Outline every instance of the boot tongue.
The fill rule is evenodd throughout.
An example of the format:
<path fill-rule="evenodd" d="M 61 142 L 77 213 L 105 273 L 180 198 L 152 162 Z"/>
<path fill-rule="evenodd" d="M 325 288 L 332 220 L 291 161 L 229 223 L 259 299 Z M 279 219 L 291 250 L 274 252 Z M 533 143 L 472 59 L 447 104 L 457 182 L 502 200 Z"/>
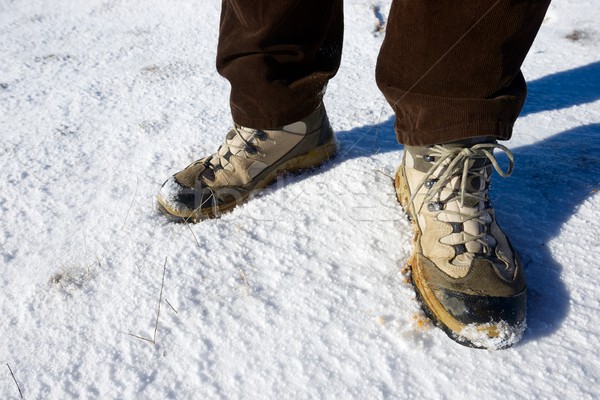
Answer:
<path fill-rule="evenodd" d="M 466 178 L 466 182 L 464 186 L 466 193 L 473 194 L 480 193 L 486 190 L 486 181 L 478 174 L 468 174 Z M 470 161 L 470 170 L 480 171 L 486 175 L 491 174 L 491 164 L 487 158 L 479 158 Z M 470 208 L 483 206 L 477 198 L 471 197 L 465 197 L 463 205 Z"/>
<path fill-rule="evenodd" d="M 306 134 L 308 128 L 306 122 L 302 121 L 300 121 L 287 125 L 282 128 L 277 128 L 277 130 L 283 130 L 290 133 L 299 134 Z"/>

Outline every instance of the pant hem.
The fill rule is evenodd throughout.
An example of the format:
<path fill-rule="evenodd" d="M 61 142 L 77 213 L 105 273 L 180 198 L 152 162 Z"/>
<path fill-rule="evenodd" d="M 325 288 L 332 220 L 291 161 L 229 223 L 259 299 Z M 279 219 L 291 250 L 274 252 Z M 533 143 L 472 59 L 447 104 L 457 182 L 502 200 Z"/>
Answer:
<path fill-rule="evenodd" d="M 386 92 L 386 99 L 391 105 L 396 115 L 395 128 L 398 141 L 403 144 L 414 146 L 420 146 L 436 144 L 482 136 L 491 136 L 504 141 L 511 137 L 514 123 L 523 106 L 524 98 L 519 96 L 505 95 L 489 99 L 472 99 L 437 97 L 387 88 Z"/>

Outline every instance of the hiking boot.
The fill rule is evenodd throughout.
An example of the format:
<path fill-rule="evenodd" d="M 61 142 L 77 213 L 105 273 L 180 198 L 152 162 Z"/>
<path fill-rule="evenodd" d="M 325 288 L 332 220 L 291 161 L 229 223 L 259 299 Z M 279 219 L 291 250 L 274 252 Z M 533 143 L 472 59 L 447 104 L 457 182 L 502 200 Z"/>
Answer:
<path fill-rule="evenodd" d="M 315 167 L 330 159 L 337 152 L 337 145 L 323 104 L 303 120 L 279 128 L 266 130 L 254 129 L 235 125 L 228 134 L 216 153 L 193 163 L 166 181 L 158 194 L 158 205 L 161 212 L 174 221 L 195 222 L 204 219 L 215 217 L 247 201 L 250 195 L 274 182 L 279 175 Z"/>
<path fill-rule="evenodd" d="M 422 147 L 405 147 L 402 163 L 395 176 L 395 185 L 397 196 L 411 221 L 414 232 L 413 253 L 409 261 L 412 282 L 425 313 L 454 340 L 470 347 L 494 349 L 510 347 L 519 341 L 526 327 L 526 286 L 522 265 L 506 236 L 497 224 L 489 196 L 490 180 L 493 168 L 504 178 L 512 174 L 513 158 L 507 147 L 494 143 L 451 144 Z M 503 171 L 493 154 L 494 149 L 503 150 L 509 157 L 508 171 Z"/>

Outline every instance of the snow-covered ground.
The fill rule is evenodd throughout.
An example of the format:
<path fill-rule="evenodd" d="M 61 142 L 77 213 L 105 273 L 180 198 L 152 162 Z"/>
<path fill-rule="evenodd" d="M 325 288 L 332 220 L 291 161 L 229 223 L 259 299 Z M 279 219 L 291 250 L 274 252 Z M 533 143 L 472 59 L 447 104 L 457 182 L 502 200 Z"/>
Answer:
<path fill-rule="evenodd" d="M 0 399 L 38 399 L 166 399 L 241 398 L 245 399 L 510 398 L 600 398 L 600 276 L 597 264 L 600 247 L 600 13 L 597 0 L 555 0 L 523 70 L 530 83 L 530 96 L 509 145 L 516 157 L 515 175 L 506 180 L 495 177 L 493 195 L 499 218 L 526 263 L 529 288 L 529 324 L 523 341 L 512 349 L 494 352 L 470 349 L 454 343 L 426 320 L 402 271 L 410 251 L 410 228 L 395 200 L 390 178 L 403 152 L 394 140 L 392 114 L 374 84 L 374 61 L 383 36 L 377 32 L 378 17 L 388 11 L 390 0 L 346 0 L 346 40 L 342 69 L 329 86 L 326 104 L 341 145 L 340 157 L 315 172 L 281 179 L 274 188 L 219 220 L 192 225 L 170 224 L 155 211 L 155 196 L 164 179 L 193 160 L 216 150 L 229 126 L 228 85 L 214 70 L 220 0 L 95 0 L 0 0 Z"/>

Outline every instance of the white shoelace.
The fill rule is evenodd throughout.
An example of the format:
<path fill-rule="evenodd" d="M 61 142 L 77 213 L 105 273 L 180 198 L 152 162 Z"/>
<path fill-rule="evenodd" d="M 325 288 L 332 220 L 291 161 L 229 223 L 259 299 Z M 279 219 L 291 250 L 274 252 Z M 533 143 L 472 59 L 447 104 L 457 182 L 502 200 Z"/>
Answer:
<path fill-rule="evenodd" d="M 460 207 L 464 207 L 466 198 L 472 199 L 475 204 L 485 203 L 489 201 L 488 194 L 490 177 L 484 172 L 490 165 L 478 167 L 469 165 L 474 158 L 487 158 L 500 176 L 507 177 L 511 175 L 514 167 L 514 158 L 511 152 L 505 146 L 495 143 L 482 143 L 464 148 L 450 148 L 440 145 L 436 145 L 430 148 L 427 155 L 434 157 L 435 161 L 429 170 L 416 187 L 409 200 L 407 206 L 413 205 L 417 195 L 426 183 L 434 178 L 434 183 L 427 190 L 421 207 L 428 204 L 442 192 L 451 181 L 453 177 L 461 176 L 459 194 L 444 201 L 447 205 L 450 201 L 460 201 Z M 485 227 L 492 221 L 490 214 L 492 210 L 485 207 L 475 213 L 467 214 L 462 212 L 449 210 L 440 207 L 436 208 L 442 213 L 449 213 L 458 217 L 463 224 L 468 221 L 475 221 Z M 480 234 L 474 235 L 463 231 L 465 238 L 460 242 L 454 244 L 465 244 L 472 241 L 480 243 L 487 253 L 489 246 L 487 228 L 483 229 Z M 469 175 L 477 177 L 485 181 L 484 190 L 467 191 L 467 184 Z M 504 152 L 508 157 L 509 165 L 506 171 L 502 169 L 493 153 L 494 149 L 498 149 Z M 439 168 L 443 168 L 443 172 L 438 176 L 433 175 Z M 437 202 L 433 204 L 441 204 Z"/>
<path fill-rule="evenodd" d="M 246 157 L 251 154 L 263 157 L 266 156 L 262 153 L 258 152 L 254 144 L 258 141 L 268 140 L 268 136 L 264 131 L 247 128 L 239 126 L 234 126 L 230 132 L 234 132 L 234 136 L 230 139 L 226 139 L 221 145 L 216 153 L 211 156 L 210 163 L 213 167 L 218 166 L 224 167 L 229 164 L 227 154 L 238 156 L 242 154 Z"/>

